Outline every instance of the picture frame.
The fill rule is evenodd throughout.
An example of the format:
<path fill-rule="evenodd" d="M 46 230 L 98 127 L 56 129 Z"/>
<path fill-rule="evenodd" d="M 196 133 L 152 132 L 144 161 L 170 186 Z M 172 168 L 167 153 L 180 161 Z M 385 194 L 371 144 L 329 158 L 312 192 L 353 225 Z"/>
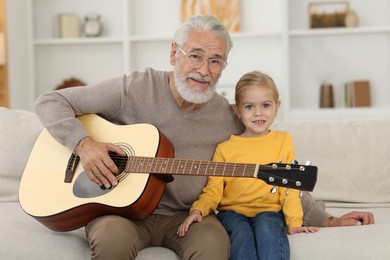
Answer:
<path fill-rule="evenodd" d="M 181 21 L 183 22 L 192 16 L 197 15 L 212 15 L 218 18 L 226 27 L 228 31 L 232 32 L 236 32 L 240 31 L 240 0 L 181 0 Z"/>
<path fill-rule="evenodd" d="M 349 3 L 345 1 L 330 1 L 326 2 L 315 2 L 309 3 L 308 10 L 309 8 L 309 20 L 310 28 L 320 28 L 341 27 L 345 27 L 345 18 L 349 10 Z"/>

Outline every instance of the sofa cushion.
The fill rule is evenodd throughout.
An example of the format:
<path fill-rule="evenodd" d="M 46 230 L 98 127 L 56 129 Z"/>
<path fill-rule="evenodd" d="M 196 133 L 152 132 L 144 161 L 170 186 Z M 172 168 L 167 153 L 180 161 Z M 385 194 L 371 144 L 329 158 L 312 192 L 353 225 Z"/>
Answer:
<path fill-rule="evenodd" d="M 2 223 L 0 241 L 1 248 L 0 251 L 0 259 L 54 259 L 59 260 L 80 259 L 89 259 L 89 248 L 84 229 L 80 229 L 65 233 L 59 233 L 50 230 L 36 220 L 24 213 L 18 202 L 4 202 L 0 204 L 0 222 Z"/>
<path fill-rule="evenodd" d="M 313 192 L 314 198 L 328 202 L 344 203 L 360 203 L 359 207 L 366 206 L 390 205 L 390 177 L 390 165 L 386 158 L 390 151 L 390 120 L 379 121 L 373 120 L 371 121 L 335 121 L 329 122 L 325 121 L 313 122 L 275 122 L 273 129 L 282 129 L 291 133 L 294 140 L 297 159 L 301 164 L 308 160 L 318 167 L 318 177 L 317 184 Z"/>
<path fill-rule="evenodd" d="M 140 251 L 136 258 L 136 260 L 159 260 L 163 259 L 168 260 L 180 260 L 180 258 L 171 250 L 167 248 L 161 247 L 150 247 L 144 249 Z"/>
<path fill-rule="evenodd" d="M 36 139 L 42 128 L 42 126 L 39 120 L 35 114 L 31 112 L 11 109 L 0 107 L 0 157 L 2 162 L 0 165 L 0 202 L 9 201 L 18 201 L 18 189 L 21 177 L 29 155 Z"/>
<path fill-rule="evenodd" d="M 390 214 L 390 208 L 368 208 L 365 210 L 370 211 L 374 214 L 376 223 L 372 225 L 329 228 L 321 228 L 319 232 L 309 234 L 303 233 L 288 236 L 291 250 L 291 260 L 326 260 L 333 259 L 337 260 L 348 259 L 358 260 L 379 259 L 389 259 L 390 229 L 390 222 L 388 217 Z M 361 211 L 361 208 L 327 208 L 328 212 L 335 216 L 340 216 L 354 210 Z"/>

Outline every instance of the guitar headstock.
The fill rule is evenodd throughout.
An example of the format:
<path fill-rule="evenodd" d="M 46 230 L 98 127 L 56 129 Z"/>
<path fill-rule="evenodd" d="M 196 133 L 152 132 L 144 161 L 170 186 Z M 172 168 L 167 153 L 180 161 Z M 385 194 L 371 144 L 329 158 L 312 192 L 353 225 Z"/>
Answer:
<path fill-rule="evenodd" d="M 268 184 L 276 186 L 280 186 L 295 189 L 307 191 L 313 191 L 317 180 L 317 173 L 318 169 L 316 166 L 312 166 L 308 163 L 304 165 L 294 164 L 272 163 L 264 165 L 259 165 L 257 172 L 255 177 L 256 177 L 264 181 Z"/>

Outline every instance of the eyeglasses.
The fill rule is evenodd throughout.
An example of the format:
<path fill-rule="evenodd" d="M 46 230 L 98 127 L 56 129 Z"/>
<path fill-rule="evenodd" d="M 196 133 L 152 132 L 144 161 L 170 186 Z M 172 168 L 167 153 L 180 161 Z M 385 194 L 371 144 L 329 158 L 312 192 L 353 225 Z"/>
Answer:
<path fill-rule="evenodd" d="M 205 59 L 208 63 L 208 64 L 210 72 L 215 73 L 221 73 L 223 69 L 227 66 L 227 62 L 221 59 L 216 58 L 208 59 L 201 55 L 196 53 L 188 53 L 188 54 L 180 47 L 178 47 L 181 52 L 185 55 L 186 59 L 188 65 L 194 69 L 197 69 L 203 66 Z"/>

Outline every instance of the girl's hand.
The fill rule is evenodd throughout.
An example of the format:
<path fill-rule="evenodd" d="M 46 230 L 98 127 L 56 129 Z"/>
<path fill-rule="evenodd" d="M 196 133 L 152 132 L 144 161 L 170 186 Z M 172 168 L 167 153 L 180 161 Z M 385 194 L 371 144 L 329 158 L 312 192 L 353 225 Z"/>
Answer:
<path fill-rule="evenodd" d="M 179 227 L 177 231 L 177 235 L 178 233 L 179 237 L 183 237 L 188 230 L 190 226 L 193 222 L 201 222 L 202 220 L 202 216 L 200 211 L 198 210 L 193 210 L 190 214 Z"/>
<path fill-rule="evenodd" d="M 288 230 L 288 234 L 291 235 L 299 233 L 314 233 L 319 231 L 320 229 L 317 227 L 293 227 L 295 228 L 291 228 Z"/>

